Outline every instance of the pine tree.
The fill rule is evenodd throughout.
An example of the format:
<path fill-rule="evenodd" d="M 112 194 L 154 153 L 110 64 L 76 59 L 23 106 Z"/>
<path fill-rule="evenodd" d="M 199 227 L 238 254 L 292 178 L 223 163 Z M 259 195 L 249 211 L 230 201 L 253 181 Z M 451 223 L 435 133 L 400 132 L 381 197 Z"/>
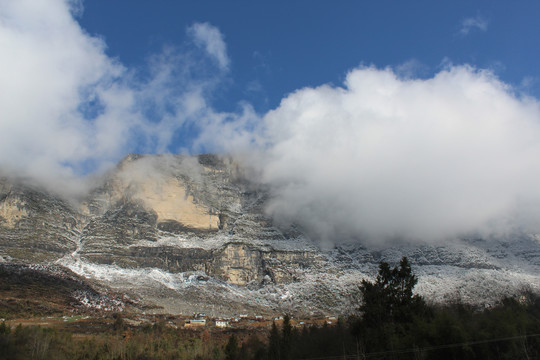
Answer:
<path fill-rule="evenodd" d="M 379 266 L 379 271 L 375 282 L 373 283 L 363 279 L 360 288 L 363 298 L 363 302 L 359 309 L 363 316 L 365 322 L 369 325 L 380 324 L 389 321 L 400 321 L 409 319 L 414 306 L 422 302 L 420 297 L 413 295 L 413 289 L 417 282 L 417 278 L 413 273 L 409 262 L 407 258 L 403 256 L 398 267 L 391 269 L 388 263 L 382 261 Z"/>
<path fill-rule="evenodd" d="M 354 334 L 364 338 L 366 348 L 371 351 L 385 349 L 393 349 L 395 344 L 407 334 L 414 315 L 422 310 L 424 306 L 423 300 L 418 296 L 413 295 L 413 289 L 417 282 L 417 278 L 413 273 L 407 257 L 402 257 L 399 266 L 392 269 L 388 263 L 382 261 L 379 265 L 379 271 L 374 283 L 363 279 L 360 288 L 363 302 L 359 309 L 362 319 L 354 325 Z"/>
<path fill-rule="evenodd" d="M 235 335 L 233 334 L 229 339 L 225 347 L 225 355 L 226 355 L 225 359 L 228 360 L 234 360 L 238 359 L 239 350 L 238 341 Z"/>
<path fill-rule="evenodd" d="M 281 349 L 281 360 L 287 360 L 291 358 L 292 340 L 292 326 L 290 322 L 290 317 L 287 313 L 284 318 L 282 330 Z"/>
<path fill-rule="evenodd" d="M 281 358 L 280 355 L 280 347 L 281 341 L 279 332 L 274 320 L 270 333 L 268 348 L 268 358 L 271 360 L 278 360 Z"/>

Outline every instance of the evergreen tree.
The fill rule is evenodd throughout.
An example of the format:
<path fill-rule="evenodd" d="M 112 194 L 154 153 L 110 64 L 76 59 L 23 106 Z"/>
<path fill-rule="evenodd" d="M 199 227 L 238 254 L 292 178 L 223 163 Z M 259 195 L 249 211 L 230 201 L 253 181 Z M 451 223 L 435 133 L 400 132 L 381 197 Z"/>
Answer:
<path fill-rule="evenodd" d="M 226 355 L 225 359 L 228 360 L 236 360 L 238 359 L 239 351 L 238 341 L 235 335 L 233 334 L 234 335 L 230 336 L 228 341 L 225 347 L 225 355 Z"/>
<path fill-rule="evenodd" d="M 418 296 L 413 295 L 413 289 L 417 282 L 417 278 L 413 273 L 409 262 L 407 258 L 403 256 L 398 267 L 391 269 L 388 263 L 382 261 L 379 266 L 379 271 L 375 283 L 363 279 L 360 288 L 363 298 L 363 302 L 359 309 L 362 314 L 364 321 L 368 326 L 385 323 L 391 321 L 396 321 L 400 322 L 410 320 L 411 316 L 415 309 L 420 307 L 423 303 L 422 299 Z"/>
<path fill-rule="evenodd" d="M 284 318 L 282 330 L 281 349 L 281 360 L 287 360 L 291 358 L 292 338 L 292 326 L 290 322 L 290 317 L 287 313 Z"/>
<path fill-rule="evenodd" d="M 281 341 L 279 332 L 274 320 L 270 333 L 268 348 L 268 358 L 271 360 L 277 360 L 281 359 L 280 354 L 280 347 Z"/>
<path fill-rule="evenodd" d="M 402 257 L 399 267 L 391 268 L 388 263 L 382 261 L 379 265 L 379 271 L 374 283 L 363 279 L 360 289 L 364 301 L 359 308 L 362 318 L 353 327 L 353 333 L 362 338 L 365 348 L 369 351 L 394 349 L 399 346 L 410 333 L 413 320 L 416 314 L 422 313 L 425 306 L 421 297 L 413 295 L 413 289 L 417 282 L 417 278 L 412 272 L 411 267 L 406 257 Z"/>

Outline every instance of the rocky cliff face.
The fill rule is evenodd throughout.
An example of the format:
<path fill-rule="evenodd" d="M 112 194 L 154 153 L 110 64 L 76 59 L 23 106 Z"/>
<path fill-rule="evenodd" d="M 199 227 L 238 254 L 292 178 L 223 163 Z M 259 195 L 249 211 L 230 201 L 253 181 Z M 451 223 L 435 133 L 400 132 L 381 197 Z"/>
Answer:
<path fill-rule="evenodd" d="M 34 263 L 35 262 L 53 261 L 76 249 L 76 239 L 80 222 L 77 212 L 65 202 L 47 193 L 40 189 L 11 183 L 6 179 L 0 179 L 0 258 Z"/>
<path fill-rule="evenodd" d="M 70 256 L 95 264 L 117 265 L 126 269 L 153 268 L 172 273 L 199 271 L 237 285 L 246 285 L 253 282 L 259 284 L 266 281 L 288 282 L 294 277 L 285 267 L 294 268 L 310 262 L 313 255 L 300 249 L 283 252 L 268 246 L 262 247 L 264 240 L 287 242 L 279 230 L 269 225 L 270 221 L 252 210 L 260 200 L 260 195 L 249 192 L 248 185 L 235 175 L 235 165 L 209 155 L 196 158 L 177 156 L 146 157 L 130 156 L 121 163 L 116 171 L 112 173 L 101 187 L 94 191 L 81 207 L 84 216 L 87 220 L 80 233 L 77 250 Z"/>
<path fill-rule="evenodd" d="M 504 242 L 476 240 L 458 241 L 444 245 L 404 246 L 378 248 L 359 245 L 343 245 L 323 251 L 296 229 L 279 229 L 264 214 L 265 191 L 243 179 L 241 169 L 233 160 L 210 155 L 190 156 L 149 156 L 129 155 L 82 201 L 72 203 L 37 188 L 22 185 L 17 181 L 0 180 L 0 261 L 24 263 L 55 263 L 147 303 L 152 303 L 160 308 L 155 311 L 232 313 L 239 312 L 334 312 L 352 308 L 357 287 L 362 278 L 375 275 L 378 261 L 398 262 L 401 256 L 409 256 L 420 278 L 418 289 L 432 300 L 440 301 L 454 297 L 473 302 L 490 300 L 526 287 L 540 292 L 540 242 L 532 235 Z"/>

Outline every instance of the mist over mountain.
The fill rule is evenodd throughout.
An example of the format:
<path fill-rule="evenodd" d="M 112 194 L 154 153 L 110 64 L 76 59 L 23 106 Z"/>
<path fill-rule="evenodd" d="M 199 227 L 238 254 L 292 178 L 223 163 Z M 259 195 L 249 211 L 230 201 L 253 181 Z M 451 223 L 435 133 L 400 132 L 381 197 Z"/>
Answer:
<path fill-rule="evenodd" d="M 0 184 L 0 260 L 5 263 L 39 265 L 45 269 L 59 266 L 115 292 L 125 294 L 139 306 L 156 312 L 185 313 L 204 311 L 218 315 L 248 312 L 271 314 L 285 311 L 307 315 L 353 310 L 360 279 L 373 277 L 381 260 L 396 264 L 403 255 L 410 259 L 419 278 L 418 291 L 430 301 L 441 302 L 458 299 L 475 304 L 488 304 L 499 299 L 502 294 L 512 295 L 524 290 L 539 291 L 540 245 L 536 234 L 519 234 L 510 239 L 465 238 L 441 243 L 405 242 L 399 238 L 392 242 L 337 242 L 332 246 L 310 236 L 313 230 L 293 223 L 276 222 L 268 214 L 268 203 L 274 201 L 269 189 L 246 178 L 247 171 L 235 158 L 211 155 L 185 156 L 131 154 L 104 177 L 86 197 L 78 202 L 69 202 L 53 193 L 4 178 Z M 80 294 L 79 298 L 86 303 L 92 302 Z"/>
<path fill-rule="evenodd" d="M 299 90 L 285 98 L 279 107 L 263 117 L 262 139 L 265 145 L 253 162 L 261 174 L 261 182 L 270 185 L 273 197 L 266 210 L 272 217 L 301 223 L 316 236 L 331 242 L 337 239 L 379 241 L 398 238 L 428 242 L 449 240 L 458 237 L 504 237 L 513 233 L 538 231 L 537 211 L 540 197 L 537 185 L 540 171 L 536 160 L 540 154 L 540 113 L 537 101 L 514 94 L 510 88 L 488 72 L 466 67 L 451 66 L 429 79 L 404 79 L 390 69 L 360 68 L 349 72 L 343 87 L 324 86 Z"/>

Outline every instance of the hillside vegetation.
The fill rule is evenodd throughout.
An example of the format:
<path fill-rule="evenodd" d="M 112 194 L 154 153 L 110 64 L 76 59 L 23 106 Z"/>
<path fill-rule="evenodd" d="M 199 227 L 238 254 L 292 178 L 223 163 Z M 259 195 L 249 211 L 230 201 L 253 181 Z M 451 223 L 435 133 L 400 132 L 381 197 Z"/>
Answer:
<path fill-rule="evenodd" d="M 412 291 L 417 281 L 407 259 L 403 258 L 398 267 L 391 268 L 388 263 L 380 262 L 378 275 L 374 282 L 363 281 L 359 290 L 362 300 L 354 316 L 340 317 L 336 325 L 294 327 L 288 314 L 279 327 L 275 322 L 269 332 L 233 329 L 210 332 L 206 329 L 192 330 L 170 328 L 163 320 L 141 326 L 129 326 L 119 314 L 114 316 L 114 320 L 89 332 L 74 328 L 43 328 L 36 326 L 17 326 L 13 329 L 0 322 L 0 358 L 5 359 L 217 359 L 238 360 L 261 359 L 515 359 L 540 359 L 540 297 L 532 292 L 525 292 L 520 297 L 502 299 L 499 304 L 490 308 L 480 309 L 457 301 L 446 305 L 430 305 Z"/>

